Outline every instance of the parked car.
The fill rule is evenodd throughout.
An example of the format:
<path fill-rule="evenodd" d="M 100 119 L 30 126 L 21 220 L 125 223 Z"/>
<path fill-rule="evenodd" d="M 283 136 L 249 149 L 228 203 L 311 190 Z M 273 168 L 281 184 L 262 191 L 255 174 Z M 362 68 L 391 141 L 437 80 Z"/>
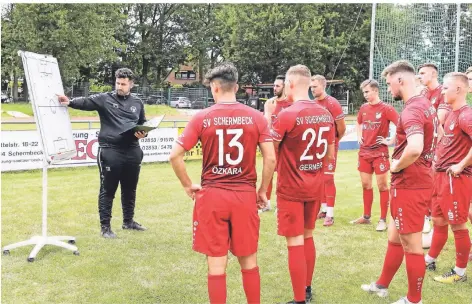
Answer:
<path fill-rule="evenodd" d="M 1 95 L 1 103 L 9 103 L 10 101 L 10 100 L 9 96 L 5 93 L 2 92 Z"/>
<path fill-rule="evenodd" d="M 174 108 L 182 107 L 186 107 L 190 108 L 191 106 L 191 101 L 186 97 L 175 97 L 171 99 L 170 104 L 171 107 L 176 107 Z"/>
<path fill-rule="evenodd" d="M 159 95 L 149 95 L 146 100 L 145 103 L 149 104 L 164 105 L 168 104 L 167 98 L 163 96 Z"/>
<path fill-rule="evenodd" d="M 192 102 L 192 108 L 195 109 L 204 109 L 206 106 L 207 98 L 205 97 L 200 97 L 198 98 Z"/>

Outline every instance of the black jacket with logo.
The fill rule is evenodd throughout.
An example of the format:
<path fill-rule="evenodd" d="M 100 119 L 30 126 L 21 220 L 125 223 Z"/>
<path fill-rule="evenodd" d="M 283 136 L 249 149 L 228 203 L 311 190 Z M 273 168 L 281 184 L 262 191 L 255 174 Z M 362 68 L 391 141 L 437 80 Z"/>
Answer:
<path fill-rule="evenodd" d="M 100 147 L 110 147 L 123 148 L 135 146 L 139 146 L 138 138 L 134 134 L 132 128 L 139 124 L 140 125 L 146 121 L 143 102 L 137 97 L 132 94 L 125 96 L 116 95 L 116 92 L 111 92 L 107 93 L 102 93 L 86 97 L 75 98 L 70 101 L 69 107 L 76 109 L 88 111 L 98 111 L 101 125 L 98 140 Z"/>

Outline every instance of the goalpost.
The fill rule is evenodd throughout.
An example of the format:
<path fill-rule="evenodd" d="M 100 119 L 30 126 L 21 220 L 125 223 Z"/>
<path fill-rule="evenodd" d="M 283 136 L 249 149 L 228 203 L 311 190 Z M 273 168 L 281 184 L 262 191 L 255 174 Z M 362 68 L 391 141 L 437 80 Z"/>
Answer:
<path fill-rule="evenodd" d="M 402 59 L 408 60 L 416 67 L 422 63 L 431 62 L 436 64 L 439 69 L 440 82 L 446 73 L 455 71 L 464 72 L 472 63 L 472 4 L 440 4 L 436 3 L 410 4 L 374 4 L 372 11 L 371 40 L 369 77 L 379 80 L 380 86 L 380 95 L 383 100 L 393 104 L 401 111 L 403 104 L 394 102 L 390 94 L 388 94 L 385 82 L 381 78 L 382 70 L 392 62 Z"/>

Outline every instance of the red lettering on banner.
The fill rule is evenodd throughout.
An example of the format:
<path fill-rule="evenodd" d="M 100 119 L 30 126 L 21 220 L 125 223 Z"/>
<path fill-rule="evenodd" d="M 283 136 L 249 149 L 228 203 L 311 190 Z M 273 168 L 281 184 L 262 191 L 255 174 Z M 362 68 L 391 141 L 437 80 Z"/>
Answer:
<path fill-rule="evenodd" d="M 86 152 L 89 158 L 96 159 L 97 157 L 92 151 L 94 150 L 92 149 L 94 144 L 98 142 L 98 139 L 95 139 L 91 141 L 87 144 L 87 147 Z"/>
<path fill-rule="evenodd" d="M 86 160 L 87 156 L 85 153 L 85 149 L 87 145 L 87 140 L 75 140 L 77 155 L 74 157 L 70 159 L 75 160 Z"/>

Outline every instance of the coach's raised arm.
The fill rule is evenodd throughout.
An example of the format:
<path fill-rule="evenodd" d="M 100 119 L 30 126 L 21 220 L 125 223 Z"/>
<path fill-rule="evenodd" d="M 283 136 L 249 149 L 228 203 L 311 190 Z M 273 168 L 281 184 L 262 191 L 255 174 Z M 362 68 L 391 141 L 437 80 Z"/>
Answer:
<path fill-rule="evenodd" d="M 134 221 L 134 212 L 137 186 L 143 154 L 139 144 L 139 139 L 146 136 L 146 132 L 133 132 L 133 128 L 137 125 L 142 125 L 146 120 L 144 106 L 141 100 L 129 92 L 133 86 L 134 75 L 132 71 L 126 68 L 116 70 L 116 91 L 85 97 L 75 98 L 71 100 L 65 95 L 57 95 L 60 103 L 75 109 L 90 111 L 97 111 L 100 117 L 100 131 L 98 137 L 99 148 L 97 155 L 97 160 L 100 172 L 99 215 L 100 213 L 101 235 L 106 238 L 115 238 L 116 236 L 111 229 L 111 217 L 113 199 L 119 183 L 121 183 L 121 195 L 123 210 L 123 229 L 143 230 L 147 229 Z"/>

